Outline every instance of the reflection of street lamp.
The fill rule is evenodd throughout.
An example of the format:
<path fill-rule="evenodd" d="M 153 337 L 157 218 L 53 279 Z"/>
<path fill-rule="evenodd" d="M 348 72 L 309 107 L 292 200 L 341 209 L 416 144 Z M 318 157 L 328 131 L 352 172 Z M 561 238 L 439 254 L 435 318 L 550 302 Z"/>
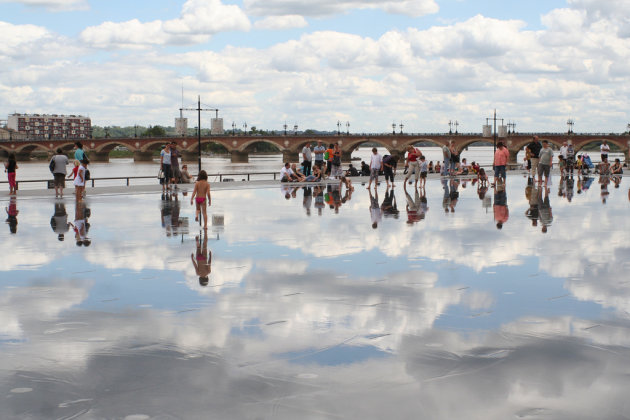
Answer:
<path fill-rule="evenodd" d="M 350 124 L 348 120 L 346 123 L 347 135 L 349 135 L 349 128 Z"/>
<path fill-rule="evenodd" d="M 232 134 L 234 137 L 235 133 L 236 124 L 234 121 L 232 124 L 233 133 Z"/>

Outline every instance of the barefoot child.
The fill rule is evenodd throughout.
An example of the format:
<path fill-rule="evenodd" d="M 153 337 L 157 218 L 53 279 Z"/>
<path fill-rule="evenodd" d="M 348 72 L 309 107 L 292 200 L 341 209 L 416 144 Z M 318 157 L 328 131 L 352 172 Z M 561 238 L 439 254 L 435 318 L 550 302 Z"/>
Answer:
<path fill-rule="evenodd" d="M 196 215 L 195 220 L 198 221 L 199 219 L 200 213 L 201 211 L 203 216 L 204 222 L 204 229 L 208 228 L 207 227 L 207 219 L 206 198 L 207 200 L 207 205 L 210 207 L 211 203 L 210 185 L 207 181 L 207 174 L 205 170 L 201 170 L 198 175 L 191 198 L 191 206 L 194 199 L 196 203 Z"/>

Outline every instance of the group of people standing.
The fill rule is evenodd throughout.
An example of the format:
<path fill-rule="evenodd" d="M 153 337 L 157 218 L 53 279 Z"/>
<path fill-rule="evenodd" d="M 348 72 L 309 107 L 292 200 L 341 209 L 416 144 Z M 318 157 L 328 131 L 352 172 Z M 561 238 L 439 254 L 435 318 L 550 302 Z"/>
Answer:
<path fill-rule="evenodd" d="M 179 165 L 181 154 L 177 148 L 177 143 L 174 141 L 163 146 L 160 152 L 160 172 L 158 177 L 162 186 L 162 191 L 165 192 L 171 189 L 171 186 L 180 183 L 191 183 L 192 178 L 188 171 L 187 165 L 183 164 L 181 170 Z"/>
<path fill-rule="evenodd" d="M 85 195 L 85 185 L 87 180 L 89 180 L 89 172 L 87 168 L 89 163 L 88 159 L 81 142 L 76 142 L 74 146 L 74 167 L 68 176 L 68 179 L 73 178 L 73 184 L 75 188 L 75 197 L 77 201 L 81 201 Z M 55 155 L 51 159 L 49 163 L 49 168 L 54 178 L 53 182 L 55 191 L 55 197 L 62 198 L 67 174 L 67 165 L 70 163 L 68 157 L 61 148 L 57 148 Z"/>

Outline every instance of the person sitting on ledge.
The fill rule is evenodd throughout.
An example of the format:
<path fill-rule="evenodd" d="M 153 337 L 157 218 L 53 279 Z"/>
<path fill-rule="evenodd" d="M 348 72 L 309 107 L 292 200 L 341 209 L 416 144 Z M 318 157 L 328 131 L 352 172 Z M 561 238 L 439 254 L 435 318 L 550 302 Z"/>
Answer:
<path fill-rule="evenodd" d="M 188 171 L 188 168 L 186 164 L 184 164 L 181 169 L 181 182 L 184 183 L 189 183 L 192 181 L 192 177 Z"/>
<path fill-rule="evenodd" d="M 290 163 L 286 162 L 283 168 L 282 168 L 280 172 L 280 176 L 281 182 L 293 182 L 294 180 L 294 175 L 290 167 Z"/>
<path fill-rule="evenodd" d="M 430 173 L 434 173 L 434 168 L 433 161 L 430 161 L 428 165 L 428 172 Z"/>
<path fill-rule="evenodd" d="M 610 168 L 610 170 L 613 175 L 622 174 L 623 174 L 623 168 L 622 166 L 619 158 L 616 158 L 614 163 Z"/>
<path fill-rule="evenodd" d="M 346 171 L 345 176 L 353 177 L 358 176 L 359 176 L 359 173 L 355 167 L 350 162 L 348 170 Z"/>
<path fill-rule="evenodd" d="M 439 162 L 436 162 L 435 166 L 434 167 L 434 172 L 437 173 L 441 173 L 441 166 Z"/>
<path fill-rule="evenodd" d="M 294 164 L 291 164 L 291 169 L 293 173 L 294 179 L 298 182 L 303 182 L 306 178 L 302 172 L 297 168 L 297 164 L 296 163 L 292 163 Z"/>
<path fill-rule="evenodd" d="M 456 175 L 468 175 L 469 171 L 469 168 L 467 163 L 466 158 L 463 158 L 460 165 L 458 171 L 457 169 Z"/>
<path fill-rule="evenodd" d="M 370 169 L 368 164 L 364 161 L 362 161 L 361 164 L 361 175 L 364 176 L 369 176 L 370 174 Z"/>
<path fill-rule="evenodd" d="M 309 182 L 317 182 L 321 181 L 321 176 L 322 174 L 320 166 L 316 164 L 313 168 L 313 173 L 306 177 L 304 181 Z"/>

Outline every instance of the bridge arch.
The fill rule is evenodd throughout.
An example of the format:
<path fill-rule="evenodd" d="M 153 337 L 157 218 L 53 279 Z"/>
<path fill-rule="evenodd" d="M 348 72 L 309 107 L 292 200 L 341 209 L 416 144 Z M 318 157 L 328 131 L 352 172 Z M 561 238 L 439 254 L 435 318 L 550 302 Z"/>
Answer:
<path fill-rule="evenodd" d="M 579 145 L 576 145 L 575 150 L 576 154 L 584 149 L 588 146 L 593 145 L 600 146 L 605 139 L 610 146 L 616 146 L 620 150 L 610 150 L 614 153 L 619 152 L 624 152 L 628 150 L 630 144 L 623 144 L 623 142 L 611 139 L 595 138 L 591 138 L 579 143 Z M 630 138 L 629 138 L 627 143 L 630 143 Z M 599 149 L 595 151 L 599 154 Z"/>
<path fill-rule="evenodd" d="M 353 139 L 346 141 L 342 140 L 341 148 L 344 153 L 350 154 L 363 144 L 368 143 L 374 143 L 381 147 L 387 148 L 388 153 L 392 153 L 393 151 L 398 149 L 397 145 L 393 147 L 393 145 L 386 142 L 382 141 L 378 138 L 362 137 L 364 138 Z M 325 145 L 328 146 L 328 144 Z"/>
<path fill-rule="evenodd" d="M 227 146 L 228 150 L 236 150 L 240 152 L 246 153 L 250 151 L 252 146 L 257 143 L 265 143 L 270 144 L 276 147 L 281 151 L 286 149 L 293 150 L 279 142 L 273 141 L 268 138 L 262 137 L 258 138 L 255 138 L 242 143 L 239 147 L 236 148 L 232 146 Z"/>

